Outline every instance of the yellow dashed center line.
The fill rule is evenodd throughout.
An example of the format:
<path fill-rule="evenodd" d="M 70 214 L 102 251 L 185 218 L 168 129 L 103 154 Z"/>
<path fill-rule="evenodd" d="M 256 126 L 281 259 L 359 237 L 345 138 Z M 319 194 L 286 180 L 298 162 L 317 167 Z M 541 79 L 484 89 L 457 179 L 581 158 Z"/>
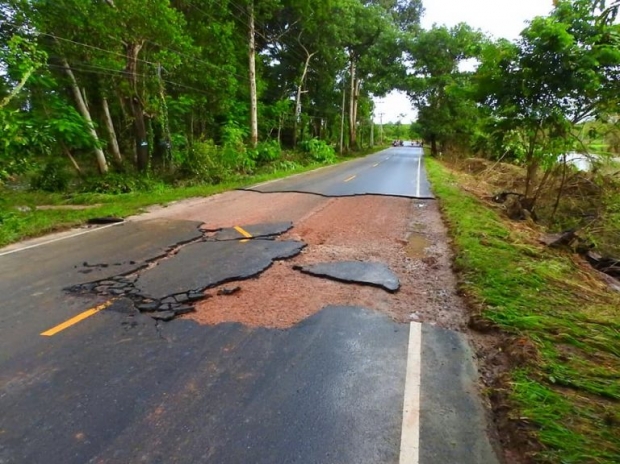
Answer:
<path fill-rule="evenodd" d="M 94 308 L 92 308 L 46 331 L 41 333 L 40 335 L 45 336 L 52 336 L 66 329 L 91 316 L 105 309 L 111 305 L 114 301 L 108 301 Z"/>
<path fill-rule="evenodd" d="M 356 178 L 356 175 L 354 175 L 344 180 L 345 183 L 350 181 Z"/>
<path fill-rule="evenodd" d="M 246 240 L 240 240 L 241 243 L 244 243 L 248 241 L 247 239 L 250 239 L 254 237 L 248 232 L 239 226 L 234 226 L 234 229 L 243 236 L 246 237 Z"/>
<path fill-rule="evenodd" d="M 248 232 L 239 226 L 234 226 L 234 229 L 242 235 L 247 238 L 253 238 L 253 236 Z"/>

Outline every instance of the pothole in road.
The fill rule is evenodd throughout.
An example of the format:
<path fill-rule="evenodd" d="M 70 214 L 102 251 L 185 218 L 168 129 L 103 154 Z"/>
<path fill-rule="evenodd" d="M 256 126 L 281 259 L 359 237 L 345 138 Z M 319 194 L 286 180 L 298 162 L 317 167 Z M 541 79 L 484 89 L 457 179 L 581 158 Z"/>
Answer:
<path fill-rule="evenodd" d="M 407 256 L 417 259 L 423 259 L 426 255 L 426 251 L 431 245 L 430 241 L 424 236 L 418 233 L 413 232 L 410 236 L 407 242 L 405 249 Z"/>

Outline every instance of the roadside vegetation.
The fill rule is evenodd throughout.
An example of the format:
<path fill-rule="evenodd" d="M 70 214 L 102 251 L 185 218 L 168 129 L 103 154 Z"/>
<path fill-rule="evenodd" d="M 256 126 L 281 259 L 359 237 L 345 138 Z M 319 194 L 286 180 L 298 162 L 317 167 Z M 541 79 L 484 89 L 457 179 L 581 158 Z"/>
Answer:
<path fill-rule="evenodd" d="M 620 463 L 620 158 L 620 26 L 617 17 L 620 1 L 558 0 L 549 16 L 532 19 L 516 41 L 491 39 L 465 25 L 420 31 L 409 52 L 414 62 L 407 90 L 420 115 L 410 129 L 428 143 L 428 173 L 453 237 L 461 288 L 471 307 L 470 327 L 477 343 L 483 376 L 508 456 L 526 462 L 574 463 Z"/>
<path fill-rule="evenodd" d="M 451 169 L 431 159 L 426 167 L 452 234 L 456 256 L 455 266 L 460 275 L 461 287 L 472 309 L 470 326 L 475 330 L 490 335 L 498 343 L 481 351 L 485 368 L 495 372 L 487 380 L 498 423 L 508 446 L 540 462 L 610 462 L 620 462 L 620 293 L 610 288 L 607 282 L 583 260 L 569 250 L 553 249 L 541 243 L 545 229 L 532 223 L 515 222 L 508 218 L 502 206 L 490 201 L 495 185 L 485 183 L 491 171 L 472 173 Z"/>

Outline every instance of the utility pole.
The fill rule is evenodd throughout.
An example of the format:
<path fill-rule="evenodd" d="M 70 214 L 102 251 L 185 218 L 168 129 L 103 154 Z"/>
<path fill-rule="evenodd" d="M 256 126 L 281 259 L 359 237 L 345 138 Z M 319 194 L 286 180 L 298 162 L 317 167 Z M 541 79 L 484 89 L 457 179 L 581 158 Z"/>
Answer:
<path fill-rule="evenodd" d="M 383 116 L 385 113 L 381 112 L 383 113 L 379 113 L 380 117 L 380 142 L 382 146 L 384 142 L 383 139 L 383 124 L 382 120 Z"/>

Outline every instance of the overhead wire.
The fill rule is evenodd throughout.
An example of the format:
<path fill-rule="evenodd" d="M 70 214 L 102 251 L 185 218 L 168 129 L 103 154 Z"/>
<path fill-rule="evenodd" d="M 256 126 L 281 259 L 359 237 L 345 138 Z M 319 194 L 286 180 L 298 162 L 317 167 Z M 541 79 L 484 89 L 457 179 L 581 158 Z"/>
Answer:
<path fill-rule="evenodd" d="M 117 77 L 120 75 L 127 75 L 128 71 L 109 68 L 86 63 L 82 63 L 78 65 L 72 65 L 70 69 L 81 72 Z M 60 41 L 69 43 L 120 57 L 127 58 L 126 54 L 117 52 L 70 39 L 47 32 L 35 31 L 35 34 L 50 37 Z M 151 40 L 146 41 L 150 43 L 170 52 L 221 70 L 221 67 L 193 56 L 182 53 L 177 50 L 171 49 Z M 161 81 L 175 86 L 188 89 L 206 95 L 211 95 L 203 90 L 184 84 L 159 77 Z M 151 61 L 139 58 L 135 58 L 137 62 L 148 64 L 148 65 L 160 67 L 161 63 Z M 314 113 L 316 116 L 308 116 L 316 118 L 328 118 L 334 116 L 335 112 L 331 115 Z M 215 20 L 213 16 L 192 4 L 189 4 L 197 10 Z M 227 71 L 227 73 L 243 80 L 249 77 Z M 243 13 L 247 14 L 240 6 L 233 2 L 229 2 L 237 9 Z M 133 74 L 138 77 L 154 77 L 153 75 L 138 73 Z M 48 64 L 49 67 L 60 69 L 65 69 L 61 65 Z M 4 23 L 19 27 L 25 25 L 7 21 Z M 260 33 L 259 35 L 269 41 L 269 39 Z M 122 43 L 122 39 L 114 39 Z M 243 23 L 249 27 L 248 23 L 241 21 Z M 55 56 L 57 59 L 63 57 Z M 296 55 L 301 58 L 301 55 Z"/>
<path fill-rule="evenodd" d="M 125 70 L 119 70 L 86 64 L 70 65 L 71 70 L 74 71 L 94 74 L 115 77 L 126 76 L 131 74 L 137 77 L 142 77 L 149 78 L 158 76 L 141 73 L 130 73 Z M 203 90 L 173 81 L 161 78 L 157 78 L 164 82 L 179 87 L 185 88 L 207 95 L 211 95 Z M 65 70 L 66 68 L 61 65 L 52 64 L 48 63 L 48 67 Z"/>
<path fill-rule="evenodd" d="M 100 51 L 125 58 L 127 58 L 126 54 L 104 49 L 100 47 L 69 39 L 54 34 L 38 31 L 34 32 L 36 34 L 49 37 L 65 42 Z M 168 48 L 156 42 L 149 40 L 146 41 L 174 54 L 182 56 L 201 63 L 221 71 L 221 67 L 215 64 L 202 60 L 195 56 L 188 55 L 173 49 Z M 136 61 L 154 66 L 160 66 L 161 63 L 150 61 L 144 59 L 136 58 Z M 247 76 L 243 76 L 226 70 L 226 73 L 241 79 L 247 79 Z M 112 38 L 114 40 L 123 43 L 122 39 Z M 7 23 L 19 27 L 19 24 L 7 22 Z"/>

